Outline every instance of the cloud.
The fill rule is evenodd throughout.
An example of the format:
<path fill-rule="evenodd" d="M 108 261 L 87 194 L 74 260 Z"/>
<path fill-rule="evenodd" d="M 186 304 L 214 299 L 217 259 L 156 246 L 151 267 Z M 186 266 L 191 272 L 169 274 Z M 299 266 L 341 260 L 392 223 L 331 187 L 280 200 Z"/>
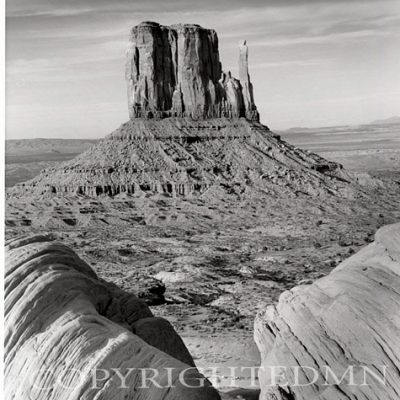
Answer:
<path fill-rule="evenodd" d="M 114 61 L 118 58 L 114 56 L 99 56 L 94 59 L 90 58 L 78 57 L 71 59 L 61 58 L 63 57 L 36 59 L 15 59 L 7 62 L 7 76 L 17 76 L 41 74 L 46 74 L 53 71 L 64 71 L 70 67 L 89 64 L 105 63 L 109 61 Z"/>
<path fill-rule="evenodd" d="M 8 11 L 9 20 L 7 26 L 9 32 L 19 36 L 23 31 L 28 39 L 63 39 L 90 40 L 121 37 L 125 39 L 129 27 L 143 20 L 156 20 L 165 24 L 180 22 L 197 22 L 211 28 L 217 28 L 220 38 L 228 41 L 236 38 L 249 37 L 274 39 L 278 38 L 287 39 L 293 37 L 319 36 L 338 33 L 372 30 L 397 30 L 400 25 L 400 3 L 396 0 L 379 0 L 379 7 L 370 7 L 376 0 L 356 0 L 344 2 L 340 0 L 333 0 L 270 1 L 252 0 L 244 7 L 241 1 L 207 1 L 199 7 L 197 2 L 184 0 L 139 2 L 120 0 L 111 2 L 100 0 L 68 0 L 70 8 L 65 7 L 66 0 L 62 2 L 63 8 L 56 8 L 60 1 L 36 0 L 14 0 L 18 6 L 15 10 Z M 55 24 L 56 17 L 63 17 L 63 22 Z M 218 12 L 214 11 L 222 6 L 226 7 Z"/>
<path fill-rule="evenodd" d="M 73 80 L 90 80 L 119 75 L 123 76 L 123 67 L 126 42 L 121 40 L 107 40 L 93 44 L 79 47 L 64 54 L 56 55 L 49 52 L 43 57 L 39 57 L 35 58 L 31 57 L 7 58 L 6 63 L 6 74 L 7 82 L 10 83 L 17 81 L 19 85 L 23 85 L 27 82 L 51 82 Z"/>
<path fill-rule="evenodd" d="M 251 70 L 260 69 L 272 68 L 289 67 L 304 67 L 315 66 L 324 64 L 328 63 L 332 61 L 332 59 L 305 59 L 303 60 L 293 60 L 270 62 L 255 63 L 251 64 Z"/>
<path fill-rule="evenodd" d="M 10 11 L 7 15 L 8 18 L 16 18 L 37 17 L 67 17 L 85 14 L 97 11 L 96 9 L 90 8 L 72 8 L 68 9 L 64 8 L 60 9 L 38 10 L 36 11 L 32 10 Z"/>
<path fill-rule="evenodd" d="M 389 36 L 390 32 L 384 32 L 376 30 L 362 30 L 364 31 L 347 32 L 327 34 L 318 36 L 306 36 L 302 37 L 282 38 L 252 42 L 252 46 L 265 47 L 270 47 L 268 46 L 277 47 L 290 46 L 302 44 L 304 45 L 311 44 L 321 44 L 344 43 L 357 42 L 361 40 L 366 40 L 380 36 Z"/>
<path fill-rule="evenodd" d="M 149 0 L 145 1 L 125 0 L 115 0 L 111 1 L 107 0 L 7 0 L 7 15 L 12 16 L 38 16 L 41 14 L 52 14 L 55 16 L 62 16 L 67 15 L 65 10 L 73 10 L 72 16 L 81 13 L 85 13 L 87 9 L 99 13 L 130 12 L 128 11 L 143 12 L 171 12 L 184 11 L 195 12 L 205 10 L 226 12 L 243 8 L 243 0 L 204 0 L 200 2 L 193 0 Z M 382 6 L 383 4 L 397 0 L 267 0 L 246 0 L 246 9 L 263 8 L 267 7 L 274 8 L 287 9 L 299 6 L 322 7 L 330 6 L 334 4 L 344 7 L 353 4 L 365 4 L 369 7 L 374 4 Z"/>

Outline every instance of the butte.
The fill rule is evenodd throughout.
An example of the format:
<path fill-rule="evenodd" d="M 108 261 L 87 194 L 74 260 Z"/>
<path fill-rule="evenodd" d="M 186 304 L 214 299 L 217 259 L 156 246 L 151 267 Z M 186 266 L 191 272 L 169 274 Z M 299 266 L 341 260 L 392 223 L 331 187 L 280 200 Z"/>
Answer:
<path fill-rule="evenodd" d="M 275 198 L 284 197 L 331 195 L 344 196 L 352 195 L 348 183 L 349 177 L 340 164 L 328 161 L 317 155 L 297 148 L 285 142 L 261 123 L 255 102 L 248 64 L 248 48 L 244 40 L 239 45 L 239 79 L 234 78 L 230 72 L 224 72 L 220 61 L 217 32 L 193 24 L 163 26 L 153 22 L 144 22 L 131 29 L 126 57 L 125 75 L 127 84 L 129 120 L 98 143 L 72 160 L 62 163 L 56 167 L 45 170 L 32 180 L 17 186 L 14 190 L 20 193 L 26 191 L 40 195 L 53 194 L 75 194 L 93 197 L 106 195 L 112 197 L 122 194 L 143 197 L 162 196 L 173 197 L 190 197 L 217 192 L 220 197 L 232 194 L 271 195 Z"/>

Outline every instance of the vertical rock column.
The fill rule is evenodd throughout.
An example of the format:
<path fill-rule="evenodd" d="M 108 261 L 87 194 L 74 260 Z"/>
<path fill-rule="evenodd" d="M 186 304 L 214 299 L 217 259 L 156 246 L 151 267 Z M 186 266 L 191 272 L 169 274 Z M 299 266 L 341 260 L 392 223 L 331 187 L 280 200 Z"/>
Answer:
<path fill-rule="evenodd" d="M 156 114 L 160 111 L 164 110 L 168 110 L 172 108 L 172 96 L 176 85 L 175 68 L 176 62 L 172 53 L 170 42 L 176 40 L 174 32 L 156 23 L 148 22 L 144 22 L 131 29 L 130 38 L 127 51 L 126 74 L 128 97 L 128 105 L 131 118 L 140 117 L 149 117 L 149 113 Z"/>
<path fill-rule="evenodd" d="M 243 101 L 245 110 L 244 111 L 246 118 L 249 119 L 254 120 L 254 119 L 258 120 L 259 116 L 254 102 L 253 89 L 252 83 L 250 82 L 250 78 L 248 70 L 248 48 L 245 40 L 239 43 L 239 78 L 242 88 Z"/>
<path fill-rule="evenodd" d="M 182 95 L 182 100 L 185 108 L 184 112 L 186 116 L 190 116 L 198 118 L 205 118 L 213 115 L 213 107 L 218 101 L 216 85 L 221 75 L 218 47 L 218 40 L 215 31 L 204 29 L 197 25 L 175 25 L 170 28 L 177 31 L 177 80 L 180 86 L 178 90 Z"/>

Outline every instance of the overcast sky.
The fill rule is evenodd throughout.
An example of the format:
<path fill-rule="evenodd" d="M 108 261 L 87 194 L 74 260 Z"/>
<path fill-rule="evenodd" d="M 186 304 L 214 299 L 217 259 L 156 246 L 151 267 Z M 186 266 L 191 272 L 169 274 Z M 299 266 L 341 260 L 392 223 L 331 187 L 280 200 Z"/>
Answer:
<path fill-rule="evenodd" d="M 140 0 L 7 0 L 7 138 L 59 137 L 70 138 L 85 137 L 90 138 L 103 137 L 128 119 L 124 73 L 124 58 L 129 28 L 145 20 L 152 20 L 166 25 L 180 22 L 195 23 L 217 30 L 220 41 L 220 52 L 223 68 L 237 74 L 238 43 L 241 38 L 248 40 L 250 73 L 262 121 L 273 129 L 283 129 L 296 126 L 307 127 L 363 123 L 400 114 L 400 0 Z"/>

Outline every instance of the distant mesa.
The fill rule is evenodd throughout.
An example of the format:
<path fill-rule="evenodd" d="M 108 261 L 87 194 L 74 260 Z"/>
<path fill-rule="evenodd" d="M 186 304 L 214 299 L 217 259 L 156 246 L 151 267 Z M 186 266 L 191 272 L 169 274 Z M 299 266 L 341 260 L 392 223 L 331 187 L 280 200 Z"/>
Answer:
<path fill-rule="evenodd" d="M 54 153 L 69 154 L 78 154 L 87 149 L 99 140 L 93 139 L 57 139 L 38 138 L 34 139 L 18 139 L 6 140 L 5 145 L 5 149 L 6 157 L 19 156 L 24 156 L 41 155 Z"/>
<path fill-rule="evenodd" d="M 386 119 L 376 120 L 371 122 L 370 125 L 377 125 L 394 124 L 400 124 L 400 116 L 394 116 Z"/>
<path fill-rule="evenodd" d="M 250 120 L 260 120 L 254 101 L 253 90 L 248 71 L 248 49 L 245 41 L 241 42 L 239 49 L 239 80 L 233 77 L 230 72 L 223 72 L 219 55 L 217 32 L 194 24 L 182 24 L 170 26 L 164 26 L 154 22 L 143 22 L 131 29 L 126 61 L 126 74 L 129 114 L 131 118 L 189 117 L 199 119 L 226 117 L 231 118 L 245 117 Z"/>

